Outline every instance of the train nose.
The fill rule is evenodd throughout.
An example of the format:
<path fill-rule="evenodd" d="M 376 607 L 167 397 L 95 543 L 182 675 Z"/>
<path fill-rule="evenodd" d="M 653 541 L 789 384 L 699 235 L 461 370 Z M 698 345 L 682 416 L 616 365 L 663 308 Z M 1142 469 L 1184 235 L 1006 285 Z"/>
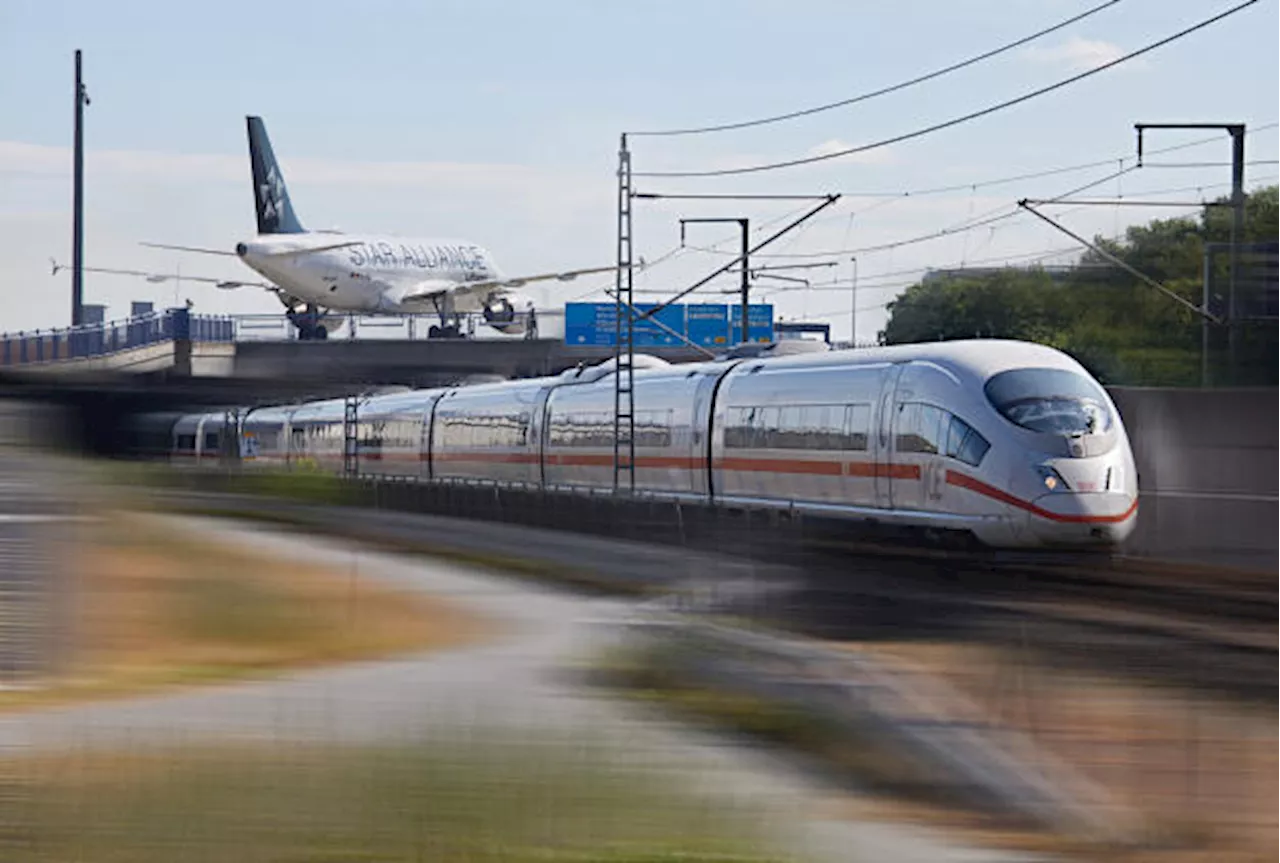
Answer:
<path fill-rule="evenodd" d="M 1043 495 L 1033 501 L 1034 511 L 1030 514 L 1033 530 L 1047 542 L 1057 544 L 1120 544 L 1132 533 L 1136 525 L 1138 500 L 1135 496 L 1120 492 L 1057 492 Z"/>

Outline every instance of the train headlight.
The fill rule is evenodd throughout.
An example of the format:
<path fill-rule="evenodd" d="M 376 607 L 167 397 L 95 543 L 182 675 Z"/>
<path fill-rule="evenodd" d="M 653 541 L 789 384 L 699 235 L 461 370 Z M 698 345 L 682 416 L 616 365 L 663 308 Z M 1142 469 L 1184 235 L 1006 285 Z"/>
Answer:
<path fill-rule="evenodd" d="M 1041 465 L 1036 468 L 1045 487 L 1049 492 L 1065 491 L 1069 491 L 1070 487 L 1058 472 L 1052 467 L 1045 465 Z"/>

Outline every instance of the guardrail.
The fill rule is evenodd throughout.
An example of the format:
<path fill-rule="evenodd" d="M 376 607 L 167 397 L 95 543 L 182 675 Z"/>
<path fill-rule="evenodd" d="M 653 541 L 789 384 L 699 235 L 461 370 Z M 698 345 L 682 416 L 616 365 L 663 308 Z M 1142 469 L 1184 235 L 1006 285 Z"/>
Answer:
<path fill-rule="evenodd" d="M 323 317 L 331 339 L 376 339 L 423 340 L 428 338 L 431 328 L 439 323 L 438 315 L 431 314 L 399 315 L 362 315 L 329 313 Z M 281 341 L 297 339 L 297 330 L 285 314 L 242 314 L 231 316 L 235 341 Z M 504 335 L 486 325 L 481 313 L 460 314 L 462 330 L 470 338 L 486 340 L 512 340 L 526 338 L 526 331 L 516 335 Z M 542 337 L 559 338 L 563 336 L 563 310 L 551 309 L 536 311 L 538 333 Z M 528 317 L 522 313 L 517 314 L 521 321 Z"/>
<path fill-rule="evenodd" d="M 22 332 L 0 335 L 0 366 L 7 367 L 96 357 L 167 341 L 183 339 L 199 342 L 230 342 L 234 340 L 236 328 L 233 318 L 222 316 L 192 316 L 187 309 L 177 308 L 149 315 L 117 321 L 44 331 Z"/>

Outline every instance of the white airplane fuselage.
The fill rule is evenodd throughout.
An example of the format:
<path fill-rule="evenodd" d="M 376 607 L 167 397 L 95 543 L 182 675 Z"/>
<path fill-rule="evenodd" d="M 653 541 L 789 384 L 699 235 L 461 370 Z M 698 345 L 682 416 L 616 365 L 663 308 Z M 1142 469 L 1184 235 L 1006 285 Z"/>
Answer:
<path fill-rule="evenodd" d="M 447 292 L 451 311 L 459 313 L 482 311 L 492 290 L 468 291 L 468 282 L 493 282 L 503 278 L 488 251 L 473 243 L 451 239 L 413 239 L 384 236 L 359 236 L 325 233 L 261 234 L 238 245 L 236 251 L 243 262 L 299 301 L 340 312 L 387 313 L 442 312 L 426 294 Z M 509 290 L 501 295 L 511 298 Z"/>

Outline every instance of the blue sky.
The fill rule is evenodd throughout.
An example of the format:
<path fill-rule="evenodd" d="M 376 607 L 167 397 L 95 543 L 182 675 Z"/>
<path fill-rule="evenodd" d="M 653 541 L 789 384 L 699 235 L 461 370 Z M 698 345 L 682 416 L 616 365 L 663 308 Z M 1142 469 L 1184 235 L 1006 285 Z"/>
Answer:
<path fill-rule="evenodd" d="M 69 258 L 71 58 L 82 47 L 92 104 L 87 111 L 87 264 L 239 275 L 238 263 L 143 250 L 139 240 L 229 246 L 253 228 L 243 116 L 264 115 L 300 218 L 310 227 L 424 236 L 460 234 L 483 244 L 512 272 L 599 265 L 613 258 L 613 172 L 619 131 L 751 118 L 837 99 L 904 79 L 1006 42 L 1096 4 L 1063 0 L 908 0 L 896 3 L 743 0 L 369 3 L 281 3 L 66 2 L 7 0 L 0 13 L 0 330 L 64 324 L 68 276 L 49 276 L 48 258 Z M 823 219 L 773 250 L 795 254 L 860 248 L 933 232 L 1025 197 L 1052 196 L 1115 171 L 1100 169 L 964 192 L 891 201 L 851 194 L 962 184 L 1133 153 L 1134 121 L 1241 121 L 1257 127 L 1277 121 L 1277 3 L 1265 0 L 1205 31 L 1034 102 L 926 138 L 811 167 L 719 180 L 650 180 L 637 185 L 662 191 L 847 193 Z M 1186 0 L 1126 0 L 1022 49 L 917 88 L 794 122 L 702 137 L 635 141 L 636 170 L 737 165 L 863 143 L 949 118 L 1019 94 L 1153 41 L 1233 4 Z M 884 318 L 877 308 L 913 277 L 911 268 L 1006 260 L 1071 244 L 1025 216 L 929 242 L 859 255 L 859 337 L 871 339 Z M 757 225 L 786 214 L 792 204 L 637 203 L 637 248 L 651 261 L 678 245 L 678 216 L 750 216 Z M 1226 167 L 1141 169 L 1090 191 L 1093 196 L 1164 194 L 1171 201 L 1223 193 Z M 86 277 L 88 298 L 122 315 L 130 298 L 172 301 L 172 289 L 122 277 Z M 1107 234 L 1172 211 L 1098 207 L 1064 212 L 1063 220 L 1079 231 Z M 642 282 L 655 290 L 681 287 L 724 259 L 688 249 L 647 272 Z M 849 308 L 849 295 L 836 285 L 775 295 L 780 314 L 796 317 Z M 216 292 L 188 283 L 180 291 L 207 312 L 274 311 L 269 295 Z M 1225 140 L 1170 154 L 1164 161 L 1226 161 Z M 1249 136 L 1250 159 L 1276 159 L 1275 128 Z M 689 242 L 707 245 L 733 232 L 706 226 Z M 849 278 L 848 254 L 816 279 Z M 1196 140 L 1205 134 L 1169 132 L 1150 146 Z M 562 302 L 594 287 L 585 283 L 544 297 Z M 1251 180 L 1276 176 L 1275 164 L 1249 166 Z M 848 332 L 847 311 L 830 316 L 837 335 Z"/>

